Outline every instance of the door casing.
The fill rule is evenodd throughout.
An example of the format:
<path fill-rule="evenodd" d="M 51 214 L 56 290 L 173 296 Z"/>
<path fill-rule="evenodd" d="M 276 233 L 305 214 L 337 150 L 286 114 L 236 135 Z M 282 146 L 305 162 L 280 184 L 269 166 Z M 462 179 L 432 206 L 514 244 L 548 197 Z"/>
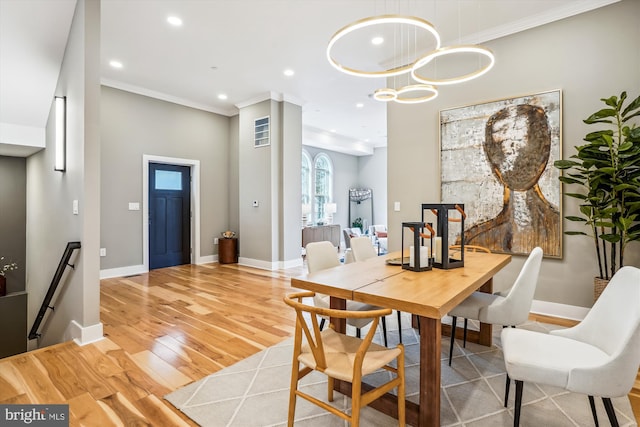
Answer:
<path fill-rule="evenodd" d="M 191 197 L 190 204 L 192 215 L 191 219 L 190 232 L 192 249 L 190 263 L 197 264 L 200 257 L 200 160 L 167 157 L 143 154 L 142 174 L 143 182 L 142 188 L 143 192 L 142 220 L 143 240 L 143 263 L 145 272 L 149 272 L 149 223 L 148 219 L 149 215 L 149 163 L 161 163 L 173 165 L 189 166 L 191 170 Z"/>

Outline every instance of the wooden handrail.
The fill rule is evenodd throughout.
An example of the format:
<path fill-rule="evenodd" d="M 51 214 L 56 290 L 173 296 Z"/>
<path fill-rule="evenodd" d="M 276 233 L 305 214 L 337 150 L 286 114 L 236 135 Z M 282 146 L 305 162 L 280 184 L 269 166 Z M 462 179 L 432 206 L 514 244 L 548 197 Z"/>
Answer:
<path fill-rule="evenodd" d="M 68 262 L 74 250 L 81 248 L 81 242 L 68 242 L 62 257 L 59 263 L 49 288 L 40 308 L 39 312 L 29 333 L 28 337 L 29 341 L 37 338 L 41 335 L 37 332 L 48 308 L 54 311 L 54 307 L 50 306 L 49 305 L 54 295 L 58 285 L 67 266 L 71 267 L 72 269 L 76 267 Z"/>

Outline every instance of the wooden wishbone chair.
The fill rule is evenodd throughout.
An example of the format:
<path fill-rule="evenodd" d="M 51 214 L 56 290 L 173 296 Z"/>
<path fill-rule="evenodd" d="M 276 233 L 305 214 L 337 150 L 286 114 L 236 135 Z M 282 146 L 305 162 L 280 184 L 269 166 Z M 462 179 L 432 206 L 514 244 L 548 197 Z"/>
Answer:
<path fill-rule="evenodd" d="M 284 296 L 284 302 L 296 310 L 296 321 L 288 418 L 288 427 L 294 426 L 296 399 L 299 396 L 350 422 L 353 427 L 359 427 L 361 409 L 387 392 L 397 387 L 398 405 L 398 421 L 400 426 L 405 426 L 405 391 L 404 346 L 400 344 L 394 348 L 388 348 L 372 342 L 380 317 L 391 314 L 392 309 L 381 309 L 365 311 L 353 311 L 329 309 L 307 305 L 302 302 L 304 297 L 314 297 L 314 292 L 300 292 Z M 346 381 L 352 384 L 352 410 L 350 416 L 324 401 L 298 390 L 298 381 L 314 370 L 324 373 L 328 378 L 328 401 L 333 402 L 334 379 Z M 321 331 L 318 322 L 318 317 L 351 318 L 369 318 L 374 320 L 365 338 L 352 337 L 337 332 L 331 327 Z M 396 375 L 392 380 L 362 394 L 362 377 L 383 368 Z M 388 364 L 397 359 L 397 369 Z M 310 313 L 309 320 L 305 319 L 304 313 Z"/>

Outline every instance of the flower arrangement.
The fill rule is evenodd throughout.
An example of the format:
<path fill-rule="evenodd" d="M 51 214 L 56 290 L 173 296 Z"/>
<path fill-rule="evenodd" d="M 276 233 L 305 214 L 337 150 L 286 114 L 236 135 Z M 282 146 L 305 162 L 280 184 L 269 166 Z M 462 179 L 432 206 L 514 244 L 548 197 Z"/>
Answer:
<path fill-rule="evenodd" d="M 18 267 L 17 263 L 13 262 L 8 263 L 3 265 L 3 261 L 6 257 L 0 257 L 0 276 L 5 276 L 5 273 L 8 271 L 16 270 Z"/>
<path fill-rule="evenodd" d="M 221 234 L 223 238 L 227 239 L 234 238 L 236 234 L 235 232 L 229 230 L 227 231 L 221 233 Z"/>

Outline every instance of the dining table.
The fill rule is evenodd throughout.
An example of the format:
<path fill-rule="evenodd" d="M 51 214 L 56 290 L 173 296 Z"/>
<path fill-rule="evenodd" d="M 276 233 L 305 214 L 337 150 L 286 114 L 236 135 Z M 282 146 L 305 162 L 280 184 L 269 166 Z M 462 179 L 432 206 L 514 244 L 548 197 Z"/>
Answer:
<path fill-rule="evenodd" d="M 419 272 L 403 268 L 401 253 L 396 252 L 362 261 L 346 264 L 292 278 L 290 283 L 293 288 L 329 295 L 332 308 L 345 309 L 347 299 L 414 314 L 418 321 L 420 341 L 420 379 L 419 404 L 406 400 L 406 420 L 409 425 L 435 427 L 440 425 L 441 342 L 443 327 L 442 320 L 448 312 L 475 291 L 493 292 L 493 277 L 511 261 L 511 256 L 507 254 L 470 252 L 464 254 L 464 265 L 458 268 L 446 269 L 433 269 Z M 368 405 L 391 416 L 397 417 L 397 396 L 387 394 Z M 477 337 L 480 344 L 491 345 L 491 325 L 481 324 L 481 331 Z M 351 384 L 343 381 L 334 381 L 336 390 L 346 395 L 351 395 Z M 335 330 L 345 333 L 346 321 L 332 318 Z M 371 387 L 363 383 L 363 391 Z"/>

